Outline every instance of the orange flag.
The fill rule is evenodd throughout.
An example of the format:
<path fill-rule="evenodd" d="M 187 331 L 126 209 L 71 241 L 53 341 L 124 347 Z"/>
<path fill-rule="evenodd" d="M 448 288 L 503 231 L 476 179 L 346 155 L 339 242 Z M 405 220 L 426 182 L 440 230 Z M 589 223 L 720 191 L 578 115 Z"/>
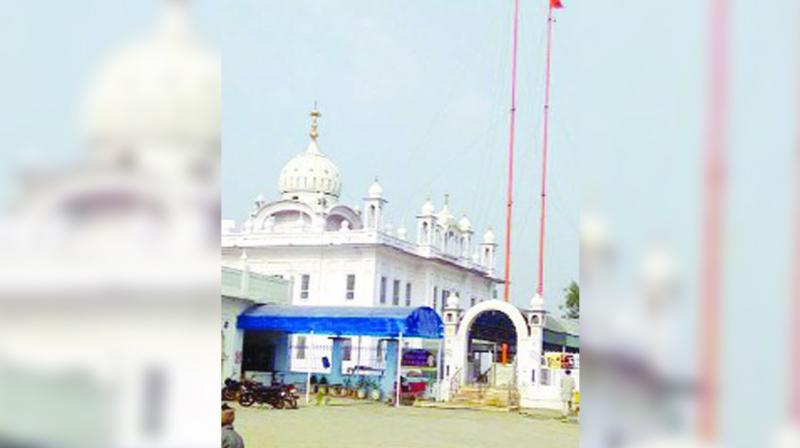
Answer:
<path fill-rule="evenodd" d="M 562 3 L 561 0 L 550 0 L 550 7 L 556 9 L 564 8 Z"/>

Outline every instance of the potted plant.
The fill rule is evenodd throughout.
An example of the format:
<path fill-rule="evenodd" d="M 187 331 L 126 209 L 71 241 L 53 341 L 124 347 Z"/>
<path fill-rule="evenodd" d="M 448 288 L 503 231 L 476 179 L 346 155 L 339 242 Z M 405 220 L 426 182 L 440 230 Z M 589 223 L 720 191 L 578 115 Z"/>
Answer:
<path fill-rule="evenodd" d="M 381 397 L 381 392 L 379 382 L 376 380 L 374 380 L 370 382 L 370 398 L 375 401 L 380 401 Z"/>
<path fill-rule="evenodd" d="M 342 396 L 349 397 L 353 395 L 353 390 L 351 376 L 350 378 L 349 376 L 344 378 Z"/>
<path fill-rule="evenodd" d="M 367 392 L 369 384 L 368 383 L 362 375 L 358 381 L 356 393 L 357 398 L 361 399 L 365 399 L 367 395 Z"/>
<path fill-rule="evenodd" d="M 326 395 L 328 392 L 328 382 L 326 377 L 322 376 L 318 383 L 318 392 L 322 394 L 322 395 Z"/>

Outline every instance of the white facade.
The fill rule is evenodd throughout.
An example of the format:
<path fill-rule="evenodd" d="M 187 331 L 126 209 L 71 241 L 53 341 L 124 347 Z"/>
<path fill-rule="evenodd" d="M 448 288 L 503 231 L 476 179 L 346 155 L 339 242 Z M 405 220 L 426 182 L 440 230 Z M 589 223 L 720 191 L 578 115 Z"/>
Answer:
<path fill-rule="evenodd" d="M 308 149 L 287 162 L 280 175 L 280 199 L 270 202 L 259 196 L 249 217 L 240 225 L 232 221 L 224 221 L 222 227 L 222 251 L 223 265 L 240 268 L 242 252 L 246 252 L 248 265 L 253 272 L 283 276 L 293 281 L 292 301 L 295 305 L 339 306 L 430 306 L 441 313 L 446 298 L 455 292 L 461 298 L 463 307 L 468 308 L 474 303 L 495 298 L 494 262 L 496 247 L 492 230 L 487 230 L 481 244 L 474 244 L 471 224 L 465 215 L 459 220 L 450 212 L 447 198 L 438 212 L 428 198 L 416 220 L 417 234 L 411 238 L 404 227 L 395 229 L 384 220 L 387 201 L 376 179 L 368 189 L 360 208 L 338 203 L 342 182 L 338 169 L 318 147 L 317 119 L 321 115 L 316 110 L 311 113 L 313 118 Z M 310 343 L 325 344 L 324 338 L 318 338 Z M 299 369 L 299 364 L 293 360 L 293 366 Z"/>

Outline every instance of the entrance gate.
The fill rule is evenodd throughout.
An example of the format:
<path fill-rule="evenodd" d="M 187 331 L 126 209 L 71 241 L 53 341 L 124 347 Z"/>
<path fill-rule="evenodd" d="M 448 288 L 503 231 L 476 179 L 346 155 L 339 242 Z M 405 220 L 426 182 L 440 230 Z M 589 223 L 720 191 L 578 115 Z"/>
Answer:
<path fill-rule="evenodd" d="M 515 387 L 521 399 L 529 398 L 534 392 L 536 372 L 541 362 L 544 315 L 544 310 L 540 301 L 532 303 L 531 309 L 522 309 L 501 300 L 489 300 L 478 303 L 465 311 L 460 309 L 458 296 L 450 296 L 444 310 L 445 339 L 444 344 L 444 378 L 441 384 L 440 399 L 446 401 L 453 397 L 461 387 L 475 382 L 477 378 L 474 366 L 469 358 L 471 341 L 488 341 L 496 344 L 513 342 L 513 359 L 508 364 L 508 376 L 507 383 L 511 388 Z"/>

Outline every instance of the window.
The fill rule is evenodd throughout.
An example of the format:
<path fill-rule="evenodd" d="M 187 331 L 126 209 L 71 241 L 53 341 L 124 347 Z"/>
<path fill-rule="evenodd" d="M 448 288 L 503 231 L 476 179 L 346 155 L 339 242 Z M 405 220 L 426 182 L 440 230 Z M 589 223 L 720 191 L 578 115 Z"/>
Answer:
<path fill-rule="evenodd" d="M 411 296 L 412 286 L 410 282 L 408 282 L 407 284 L 406 282 L 405 301 L 405 306 L 411 306 Z"/>
<path fill-rule="evenodd" d="M 393 283 L 393 288 L 392 303 L 395 307 L 399 305 L 400 293 L 400 280 L 394 280 Z"/>
<path fill-rule="evenodd" d="M 310 276 L 309 274 L 302 274 L 301 276 L 300 299 L 305 300 L 309 298 L 309 294 Z"/>
<path fill-rule="evenodd" d="M 438 287 L 434 287 L 433 290 L 433 296 L 431 306 L 434 310 L 437 310 L 438 296 Z"/>
<path fill-rule="evenodd" d="M 296 336 L 295 358 L 299 360 L 304 360 L 306 357 L 306 336 Z"/>
<path fill-rule="evenodd" d="M 355 274 L 348 274 L 346 280 L 346 300 L 353 300 L 355 292 Z"/>
<path fill-rule="evenodd" d="M 380 304 L 385 304 L 386 302 L 386 295 L 387 281 L 386 277 L 381 277 L 380 288 Z"/>
<path fill-rule="evenodd" d="M 384 359 L 384 352 L 383 345 L 384 341 L 380 340 L 377 341 L 376 350 L 376 360 L 379 365 Z"/>
<path fill-rule="evenodd" d="M 441 300 L 440 307 L 442 313 L 446 304 L 447 299 L 450 295 L 449 291 L 443 289 L 441 292 Z"/>
<path fill-rule="evenodd" d="M 544 386 L 550 385 L 550 370 L 546 368 L 542 368 L 540 372 L 540 379 L 541 385 L 546 385 Z"/>
<path fill-rule="evenodd" d="M 472 297 L 470 301 L 470 307 L 475 306 L 477 300 L 476 297 Z"/>
<path fill-rule="evenodd" d="M 342 360 L 345 361 L 351 361 L 352 357 L 352 340 L 348 338 L 349 339 L 344 339 L 342 342 Z"/>

